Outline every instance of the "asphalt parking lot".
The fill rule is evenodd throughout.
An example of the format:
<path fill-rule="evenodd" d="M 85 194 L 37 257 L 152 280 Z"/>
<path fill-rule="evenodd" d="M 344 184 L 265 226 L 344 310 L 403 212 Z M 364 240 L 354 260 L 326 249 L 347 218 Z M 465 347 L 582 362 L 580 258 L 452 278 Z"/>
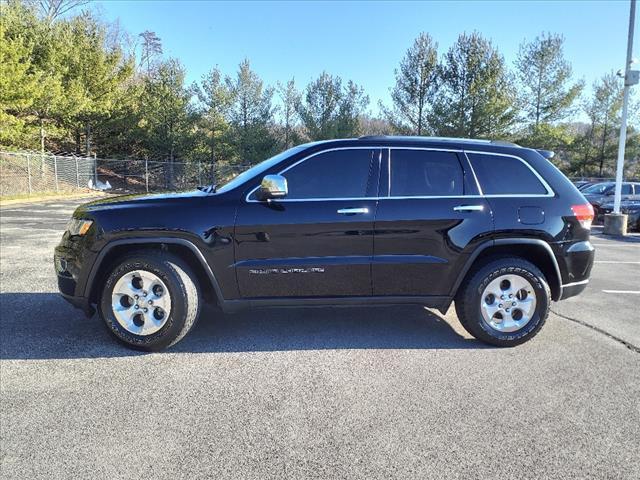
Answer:
<path fill-rule="evenodd" d="M 583 295 L 554 305 L 546 326 L 533 341 L 513 349 L 491 348 L 475 341 L 462 330 L 452 310 L 445 317 L 416 306 L 366 308 L 271 309 L 224 316 L 210 307 L 188 338 L 166 353 L 144 354 L 133 352 L 114 342 L 97 317 L 86 319 L 57 295 L 51 252 L 78 200 L 0 207 L 0 476 L 7 479 L 66 478 L 228 478 L 233 479 L 296 478 L 639 478 L 640 462 L 640 237 L 614 241 L 596 233 L 597 260 L 590 285 Z"/>

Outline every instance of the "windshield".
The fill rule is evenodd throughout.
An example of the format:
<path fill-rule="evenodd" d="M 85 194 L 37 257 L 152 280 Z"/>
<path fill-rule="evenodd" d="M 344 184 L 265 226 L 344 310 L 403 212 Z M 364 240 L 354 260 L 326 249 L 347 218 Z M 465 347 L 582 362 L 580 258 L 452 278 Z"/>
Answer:
<path fill-rule="evenodd" d="M 237 176 L 221 187 L 216 190 L 219 194 L 233 189 L 241 185 L 252 178 L 259 175 L 290 156 L 306 148 L 309 145 L 300 145 L 282 152 L 248 169 Z"/>
<path fill-rule="evenodd" d="M 599 184 L 591 185 L 583 190 L 582 193 L 598 194 L 602 194 L 607 190 L 608 190 L 611 185 L 612 184 L 606 183 L 601 183 Z"/>

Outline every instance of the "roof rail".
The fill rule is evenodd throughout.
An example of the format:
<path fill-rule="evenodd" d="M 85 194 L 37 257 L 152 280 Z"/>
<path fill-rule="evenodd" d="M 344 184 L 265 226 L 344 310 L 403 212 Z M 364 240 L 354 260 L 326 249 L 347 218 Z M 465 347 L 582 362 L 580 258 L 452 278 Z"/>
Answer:
<path fill-rule="evenodd" d="M 387 138 L 387 135 L 364 135 L 357 138 L 360 140 L 375 139 L 383 138 Z"/>
<path fill-rule="evenodd" d="M 521 145 L 516 144 L 516 143 L 503 140 L 491 140 L 490 142 L 491 144 L 507 146 L 513 146 L 518 147 Z"/>
<path fill-rule="evenodd" d="M 359 140 L 393 139 L 418 140 L 440 142 L 450 142 L 473 143 L 479 143 L 499 145 L 515 147 L 520 147 L 517 144 L 502 140 L 475 139 L 471 138 L 446 137 L 430 136 L 400 136 L 378 135 L 366 135 L 358 137 Z"/>

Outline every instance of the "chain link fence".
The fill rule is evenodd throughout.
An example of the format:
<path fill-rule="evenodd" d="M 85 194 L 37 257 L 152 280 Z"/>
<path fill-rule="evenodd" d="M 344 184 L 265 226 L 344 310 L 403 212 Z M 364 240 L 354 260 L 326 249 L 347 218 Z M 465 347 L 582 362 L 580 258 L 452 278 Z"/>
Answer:
<path fill-rule="evenodd" d="M 99 190 L 116 193 L 154 192 L 172 190 L 185 190 L 212 183 L 222 184 L 251 166 L 248 165 L 217 165 L 212 169 L 212 163 L 199 161 L 185 162 L 175 162 L 132 159 L 112 159 L 46 154 L 30 152 L 10 152 L 0 151 L 0 197 Z"/>

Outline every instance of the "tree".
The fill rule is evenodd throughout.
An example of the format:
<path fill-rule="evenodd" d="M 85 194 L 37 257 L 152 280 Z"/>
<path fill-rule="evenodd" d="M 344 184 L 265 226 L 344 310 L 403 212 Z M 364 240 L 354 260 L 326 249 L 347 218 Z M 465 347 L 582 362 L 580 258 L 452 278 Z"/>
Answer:
<path fill-rule="evenodd" d="M 142 38 L 142 48 L 140 65 L 144 65 L 146 62 L 146 73 L 148 77 L 151 73 L 151 68 L 156 59 L 154 58 L 161 56 L 163 52 L 161 40 L 155 32 L 149 31 L 147 30 L 138 35 Z"/>
<path fill-rule="evenodd" d="M 438 90 L 439 83 L 437 45 L 427 33 L 421 33 L 406 53 L 400 64 L 400 68 L 395 70 L 396 85 L 391 89 L 392 108 L 386 108 L 380 101 L 380 108 L 386 118 L 399 131 L 414 135 L 422 135 L 429 130 L 428 117 L 430 106 Z"/>
<path fill-rule="evenodd" d="M 139 123 L 143 131 L 145 145 L 148 153 L 169 161 L 169 169 L 166 176 L 167 186 L 172 188 L 174 180 L 174 162 L 177 157 L 181 157 L 189 150 L 192 140 L 193 129 L 196 118 L 191 106 L 192 90 L 185 87 L 185 70 L 177 60 L 171 59 L 159 64 L 154 77 L 146 78 L 141 103 L 141 115 Z"/>
<path fill-rule="evenodd" d="M 344 89 L 340 77 L 333 77 L 324 71 L 316 80 L 311 82 L 307 87 L 297 109 L 308 136 L 311 140 L 319 140 L 335 138 L 357 136 L 359 131 L 359 121 L 370 99 L 364 94 L 364 90 L 350 80 Z"/>
<path fill-rule="evenodd" d="M 301 95 L 295 86 L 295 79 L 290 79 L 285 85 L 278 83 L 277 88 L 278 95 L 281 103 L 281 113 L 282 127 L 283 145 L 286 150 L 291 147 L 300 140 L 296 130 L 299 117 L 297 112 L 297 108 L 300 101 Z"/>
<path fill-rule="evenodd" d="M 515 63 L 519 82 L 521 89 L 521 104 L 524 111 L 524 120 L 536 130 L 541 123 L 550 123 L 563 120 L 572 113 L 572 106 L 581 93 L 583 86 L 583 82 L 570 83 L 572 73 L 571 66 L 562 53 L 564 40 L 561 35 L 543 34 L 530 42 L 522 43 Z"/>
<path fill-rule="evenodd" d="M 229 113 L 229 118 L 233 131 L 238 154 L 242 162 L 254 163 L 263 159 L 274 151 L 276 144 L 276 140 L 273 134 L 272 125 L 274 110 L 272 103 L 273 89 L 264 86 L 263 82 L 256 73 L 252 71 L 248 60 L 244 60 L 240 65 L 235 78 L 227 78 L 226 82 L 233 99 Z"/>
<path fill-rule="evenodd" d="M 346 138 L 359 136 L 362 132 L 360 123 L 361 118 L 364 114 L 369 102 L 369 97 L 364 93 L 364 88 L 349 80 L 343 90 L 342 97 L 339 107 L 336 128 L 336 136 L 340 138 Z"/>
<path fill-rule="evenodd" d="M 484 137 L 499 138 L 506 137 L 515 121 L 516 113 L 516 95 L 512 80 L 507 71 L 504 59 L 488 40 L 484 39 L 478 32 L 461 34 L 455 43 L 444 56 L 441 72 L 442 88 L 434 105 L 432 123 L 438 135 L 462 137 Z"/>
<path fill-rule="evenodd" d="M 200 126 L 205 135 L 211 164 L 211 172 L 212 182 L 214 179 L 215 165 L 223 146 L 221 140 L 230 127 L 226 118 L 232 104 L 233 96 L 228 86 L 225 82 L 219 69 L 214 67 L 210 72 L 203 76 L 201 82 L 196 88 L 197 95 L 200 103 Z"/>
<path fill-rule="evenodd" d="M 585 102 L 584 109 L 590 121 L 590 127 L 585 140 L 590 147 L 589 151 L 593 154 L 598 163 L 598 175 L 603 176 L 606 161 L 614 159 L 617 146 L 617 134 L 620 123 L 620 114 L 623 97 L 623 89 L 620 81 L 612 71 L 593 84 L 593 96 Z M 587 164 L 591 158 L 586 160 Z"/>
<path fill-rule="evenodd" d="M 70 120 L 71 128 L 75 131 L 76 151 L 80 153 L 82 135 L 85 140 L 85 153 L 90 156 L 92 149 L 92 128 L 93 124 L 108 116 L 120 91 L 133 73 L 133 63 L 131 59 L 126 58 L 118 45 L 112 47 L 106 46 L 106 31 L 105 26 L 86 12 L 69 21 L 64 32 L 67 42 L 66 55 L 64 59 L 65 71 L 63 82 L 67 95 L 77 107 Z"/>
<path fill-rule="evenodd" d="M 3 123 L 8 129 L 12 126 L 21 130 L 19 143 L 28 148 L 36 148 L 36 137 L 39 149 L 44 152 L 46 139 L 51 130 L 58 131 L 56 123 L 67 116 L 75 107 L 72 100 L 65 94 L 62 83 L 62 72 L 65 66 L 64 55 L 66 48 L 60 24 L 49 25 L 37 17 L 32 7 L 18 2 L 11 2 L 3 11 L 3 21 L 0 26 L 1 36 L 3 40 L 0 46 L 0 65 L 2 82 L 8 82 L 0 90 L 0 102 L 5 103 L 12 113 Z"/>
<path fill-rule="evenodd" d="M 15 8 L 5 7 L 2 12 L 3 19 L 0 23 L 0 144 L 6 145 L 25 146 L 25 132 L 26 124 L 25 113 L 33 104 L 33 99 L 40 90 L 39 84 L 40 74 L 34 68 L 32 62 L 33 44 L 24 36 L 17 34 L 23 27 L 20 21 L 20 12 Z"/>

